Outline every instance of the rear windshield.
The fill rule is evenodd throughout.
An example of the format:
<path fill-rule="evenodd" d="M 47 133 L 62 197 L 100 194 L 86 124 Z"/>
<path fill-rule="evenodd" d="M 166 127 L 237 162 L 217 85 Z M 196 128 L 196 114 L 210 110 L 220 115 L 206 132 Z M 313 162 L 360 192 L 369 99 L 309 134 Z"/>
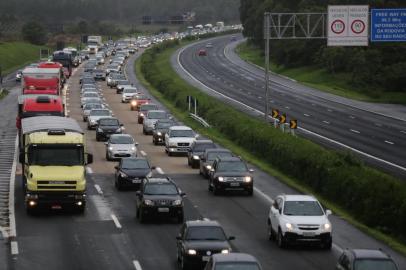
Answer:
<path fill-rule="evenodd" d="M 166 112 L 149 112 L 148 114 L 148 118 L 151 119 L 163 119 L 167 118 L 167 116 Z"/>
<path fill-rule="evenodd" d="M 202 152 L 206 150 L 207 149 L 216 148 L 216 145 L 213 143 L 208 143 L 202 144 L 198 143 L 200 144 L 195 144 L 193 148 L 193 151 Z"/>
<path fill-rule="evenodd" d="M 110 143 L 115 144 L 133 144 L 134 142 L 133 138 L 129 136 L 112 136 L 110 139 Z"/>
<path fill-rule="evenodd" d="M 218 157 L 232 157 L 232 153 L 228 152 L 210 152 L 209 154 L 208 152 L 207 159 L 213 161 Z"/>
<path fill-rule="evenodd" d="M 99 125 L 104 126 L 117 126 L 119 125 L 119 121 L 116 119 L 100 119 L 99 121 Z"/>
<path fill-rule="evenodd" d="M 110 114 L 111 113 L 107 110 L 92 110 L 90 113 L 90 115 L 95 116 L 109 116 Z"/>
<path fill-rule="evenodd" d="M 382 260 L 366 259 L 362 259 L 360 260 L 356 260 L 354 270 L 397 270 L 397 268 L 395 264 L 390 260 Z"/>

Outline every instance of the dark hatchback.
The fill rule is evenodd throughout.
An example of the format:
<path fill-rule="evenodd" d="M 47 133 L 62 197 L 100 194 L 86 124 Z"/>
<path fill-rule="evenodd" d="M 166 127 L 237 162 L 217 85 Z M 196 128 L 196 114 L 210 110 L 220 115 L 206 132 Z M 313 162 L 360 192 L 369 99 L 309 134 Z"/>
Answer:
<path fill-rule="evenodd" d="M 261 270 L 262 268 L 260 264 L 256 258 L 251 255 L 244 253 L 233 253 L 229 254 L 216 254 L 211 257 L 204 270 Z"/>
<path fill-rule="evenodd" d="M 195 140 L 192 144 L 188 152 L 188 165 L 192 167 L 193 168 L 199 168 L 201 158 L 202 158 L 204 153 L 206 149 L 210 149 L 217 148 L 217 146 L 210 140 Z"/>
<path fill-rule="evenodd" d="M 397 266 L 390 256 L 386 254 L 381 250 L 365 249 L 346 249 L 339 258 L 335 270 L 362 270 L 366 269 L 371 270 L 398 270 Z"/>
<path fill-rule="evenodd" d="M 236 239 L 233 237 L 227 237 L 222 227 L 217 221 L 209 220 L 194 220 L 185 222 L 181 228 L 178 236 L 176 237 L 177 241 L 177 258 L 182 270 L 183 269 L 194 269 L 203 268 L 213 254 L 221 253 L 226 254 L 230 253 L 232 249 L 229 241 Z"/>
<path fill-rule="evenodd" d="M 149 110 L 159 110 L 158 105 L 149 103 L 151 104 L 144 104 L 140 106 L 140 108 L 138 112 L 138 123 L 141 124 L 143 123 L 144 117 Z"/>
<path fill-rule="evenodd" d="M 182 223 L 184 219 L 183 200 L 184 194 L 169 177 L 161 176 L 159 177 L 147 177 L 142 183 L 139 191 L 136 192 L 136 215 L 141 223 L 145 222 L 147 218 L 156 217 L 176 218 L 178 223 Z"/>
<path fill-rule="evenodd" d="M 98 124 L 96 130 L 96 139 L 97 141 L 106 140 L 113 134 L 121 134 L 123 130 L 124 129 L 122 124 L 120 124 L 119 120 L 115 118 L 109 117 L 107 118 L 102 118 L 98 120 Z"/>
<path fill-rule="evenodd" d="M 246 191 L 250 197 L 253 195 L 253 178 L 251 174 L 253 170 L 248 168 L 244 161 L 237 157 L 225 157 L 221 158 L 217 157 L 212 166 L 209 176 L 209 184 L 208 188 L 210 192 L 212 190 L 214 195 L 219 195 L 220 192 L 227 191 Z"/>
<path fill-rule="evenodd" d="M 200 161 L 200 174 L 207 178 L 209 177 L 209 173 L 212 167 L 213 163 L 216 159 L 218 157 L 231 157 L 233 156 L 232 152 L 227 149 L 217 148 L 215 149 L 206 149 Z"/>
<path fill-rule="evenodd" d="M 139 188 L 142 182 L 146 177 L 150 176 L 154 167 L 150 165 L 149 161 L 147 159 L 140 157 L 135 158 L 123 158 L 115 168 L 115 187 L 119 190 L 126 188 Z"/>
<path fill-rule="evenodd" d="M 168 131 L 170 127 L 176 125 L 176 121 L 175 123 L 172 119 L 160 119 L 155 123 L 152 136 L 152 141 L 154 145 L 163 144 L 165 143 L 165 135 Z"/>

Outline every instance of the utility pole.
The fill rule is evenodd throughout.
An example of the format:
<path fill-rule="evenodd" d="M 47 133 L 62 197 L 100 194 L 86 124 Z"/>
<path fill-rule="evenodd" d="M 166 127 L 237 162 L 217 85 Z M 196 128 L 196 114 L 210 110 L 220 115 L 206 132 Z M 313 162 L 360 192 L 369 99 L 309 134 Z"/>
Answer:
<path fill-rule="evenodd" d="M 269 64 L 270 50 L 269 46 L 270 40 L 270 20 L 269 22 L 270 17 L 270 13 L 266 12 L 264 15 L 264 28 L 265 48 L 265 121 L 268 121 L 269 109 L 269 94 L 270 90 L 269 79 Z"/>

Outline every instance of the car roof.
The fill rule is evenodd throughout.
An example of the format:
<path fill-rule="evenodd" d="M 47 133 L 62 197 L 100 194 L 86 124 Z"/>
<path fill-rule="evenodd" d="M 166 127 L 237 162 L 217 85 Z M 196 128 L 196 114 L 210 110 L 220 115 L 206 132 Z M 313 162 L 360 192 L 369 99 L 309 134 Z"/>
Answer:
<path fill-rule="evenodd" d="M 189 127 L 185 126 L 173 126 L 169 128 L 172 130 L 193 130 Z"/>
<path fill-rule="evenodd" d="M 189 220 L 185 222 L 188 227 L 195 227 L 206 226 L 221 227 L 221 226 L 217 221 L 213 220 L 206 219 L 202 219 L 200 220 Z"/>
<path fill-rule="evenodd" d="M 349 251 L 354 255 L 354 258 L 359 259 L 363 258 L 378 259 L 390 259 L 390 256 L 389 256 L 382 251 L 381 250 L 371 249 L 353 249 Z"/>
<path fill-rule="evenodd" d="M 201 140 L 194 140 L 196 141 L 193 143 L 197 144 L 211 144 L 209 143 L 213 144 L 215 143 L 211 140 L 203 139 Z"/>
<path fill-rule="evenodd" d="M 110 138 L 113 137 L 127 137 L 134 138 L 129 134 L 111 134 Z"/>
<path fill-rule="evenodd" d="M 254 262 L 258 263 L 257 259 L 251 255 L 250 254 L 242 253 L 233 253 L 225 254 L 217 253 L 219 254 L 214 254 L 212 255 L 213 261 L 218 262 L 237 262 L 235 261 L 244 262 Z"/>
<path fill-rule="evenodd" d="M 242 161 L 241 158 L 233 156 L 231 157 L 217 157 L 217 158 L 221 163 L 221 161 L 232 162 Z"/>
<path fill-rule="evenodd" d="M 286 202 L 287 201 L 316 201 L 318 200 L 314 197 L 310 195 L 298 195 L 284 194 L 283 196 Z"/>
<path fill-rule="evenodd" d="M 217 153 L 218 152 L 223 152 L 232 153 L 230 150 L 222 148 L 211 148 L 204 150 L 208 153 L 215 152 Z"/>
<path fill-rule="evenodd" d="M 159 183 L 170 183 L 175 184 L 168 178 L 170 177 L 160 176 L 151 176 L 153 177 L 148 177 L 144 180 L 146 180 L 146 183 L 154 183 L 152 184 Z"/>

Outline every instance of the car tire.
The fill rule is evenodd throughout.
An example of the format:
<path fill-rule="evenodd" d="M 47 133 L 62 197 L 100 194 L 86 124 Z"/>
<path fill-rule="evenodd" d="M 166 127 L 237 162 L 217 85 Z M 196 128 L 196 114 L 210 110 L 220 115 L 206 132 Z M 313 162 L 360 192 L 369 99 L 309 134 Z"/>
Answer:
<path fill-rule="evenodd" d="M 209 179 L 208 184 L 208 190 L 209 192 L 213 191 L 213 187 L 211 186 L 211 182 Z"/>
<path fill-rule="evenodd" d="M 182 214 L 177 216 L 177 223 L 182 224 L 184 221 L 184 215 L 182 212 Z"/>
<path fill-rule="evenodd" d="M 87 129 L 90 130 L 91 130 L 91 129 L 90 125 L 87 125 Z"/>
<path fill-rule="evenodd" d="M 249 189 L 247 192 L 248 196 L 253 196 L 254 190 L 253 188 Z"/>
<path fill-rule="evenodd" d="M 191 163 L 189 157 L 188 160 L 188 166 L 191 166 Z"/>
<path fill-rule="evenodd" d="M 267 229 L 268 239 L 271 241 L 275 240 L 276 236 L 275 238 L 275 233 L 273 232 L 271 220 L 269 218 L 267 224 Z"/>
<path fill-rule="evenodd" d="M 182 270 L 186 270 L 189 269 L 189 264 L 188 266 L 187 261 L 186 263 L 184 257 L 182 254 L 180 263 L 180 267 Z"/>
<path fill-rule="evenodd" d="M 139 118 L 138 120 L 138 124 L 142 124 L 142 122 Z"/>
<path fill-rule="evenodd" d="M 287 246 L 287 242 L 285 238 L 282 234 L 281 230 L 279 228 L 277 238 L 277 244 L 279 248 L 286 248 Z"/>
<path fill-rule="evenodd" d="M 86 122 L 87 119 L 83 117 L 83 122 Z"/>
<path fill-rule="evenodd" d="M 152 141 L 154 145 L 157 145 L 157 143 L 154 137 L 153 137 Z"/>
<path fill-rule="evenodd" d="M 82 205 L 77 207 L 76 209 L 76 213 L 80 214 L 84 214 L 86 206 L 86 205 L 84 202 Z"/>
<path fill-rule="evenodd" d="M 140 223 L 145 223 L 146 219 L 145 214 L 144 215 L 143 211 L 140 210 L 138 214 L 138 218 Z"/>
<path fill-rule="evenodd" d="M 143 134 L 146 135 L 146 132 L 144 128 L 143 129 Z"/>
<path fill-rule="evenodd" d="M 109 157 L 108 152 L 106 152 L 106 156 L 105 156 L 107 161 L 111 161 L 111 158 Z"/>
<path fill-rule="evenodd" d="M 213 194 L 216 196 L 220 195 L 220 190 L 217 188 L 215 187 L 217 186 L 213 185 Z"/>
<path fill-rule="evenodd" d="M 331 250 L 332 246 L 332 240 L 330 239 L 327 241 L 323 242 L 321 246 L 322 246 L 322 249 L 327 250 Z"/>
<path fill-rule="evenodd" d="M 100 137 L 96 134 L 96 141 L 100 141 Z"/>

